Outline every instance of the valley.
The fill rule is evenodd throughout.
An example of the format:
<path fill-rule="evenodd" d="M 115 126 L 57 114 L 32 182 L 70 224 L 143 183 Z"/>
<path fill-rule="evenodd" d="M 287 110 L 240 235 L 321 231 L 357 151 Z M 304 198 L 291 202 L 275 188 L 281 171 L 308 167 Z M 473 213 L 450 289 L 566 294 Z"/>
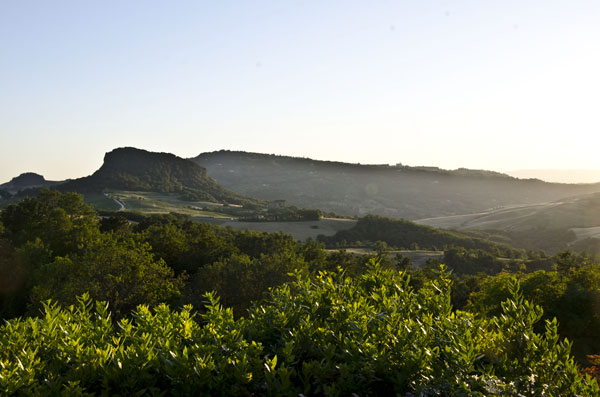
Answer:
<path fill-rule="evenodd" d="M 160 318 L 140 334 L 143 339 L 167 330 L 172 336 L 175 323 L 187 335 L 178 342 L 169 341 L 169 375 L 177 353 L 183 358 L 190 350 L 174 351 L 174 346 L 190 338 L 192 326 L 206 331 L 224 325 L 224 338 L 242 330 L 256 333 L 250 339 L 268 345 L 274 331 L 291 336 L 285 347 L 306 339 L 295 336 L 316 318 L 324 322 L 311 328 L 311 335 L 338 325 L 333 335 L 346 335 L 381 322 L 377 343 L 393 333 L 386 312 L 398 305 L 394 320 L 406 326 L 406 308 L 412 305 L 419 336 L 425 322 L 433 321 L 427 333 L 436 333 L 442 323 L 454 330 L 460 316 L 469 316 L 468 327 L 484 332 L 486 341 L 500 334 L 489 324 L 525 318 L 560 319 L 550 331 L 573 340 L 573 357 L 582 367 L 593 364 L 590 354 L 600 351 L 595 310 L 600 282 L 600 213 L 599 185 L 565 185 L 518 179 L 487 171 L 335 163 L 257 154 L 233 154 L 235 161 L 210 163 L 213 153 L 193 160 L 131 148 L 118 148 L 106 154 L 103 165 L 89 177 L 47 183 L 42 176 L 24 175 L 0 186 L 0 315 L 13 330 L 31 322 L 19 322 L 46 310 L 45 319 L 60 318 L 82 330 L 81 321 L 99 321 L 115 343 L 115 353 L 124 349 L 108 328 L 115 318 L 124 333 L 132 329 L 129 325 Z M 261 371 L 278 356 L 288 354 L 274 348 L 267 359 L 262 352 L 255 359 Z M 517 332 L 539 342 L 542 334 L 532 324 L 524 331 L 520 325 Z M 29 330 L 12 336 L 35 335 L 25 346 L 49 345 Z M 528 312 L 501 312 L 507 298 Z M 523 301 L 523 296 L 543 306 L 544 316 Z M 137 355 L 122 359 L 137 369 Z M 223 354 L 223 343 L 218 341 L 213 358 Z M 197 308 L 203 325 L 193 320 L 192 307 Z M 347 339 L 332 342 L 327 348 L 339 349 Z M 92 298 L 97 302 L 94 316 L 88 315 Z M 264 314 L 267 326 L 252 327 Z M 50 299 L 67 308 L 43 306 Z M 287 317 L 301 321 L 291 331 Z M 191 368 L 188 364 L 175 364 L 183 374 Z M 514 288 L 516 278 L 523 284 L 523 294 Z M 56 329 L 54 322 L 43 326 L 46 333 Z M 97 336 L 99 325 L 95 323 L 88 328 Z M 413 353 L 416 345 L 412 340 L 405 351 Z M 233 345 L 230 350 L 237 353 L 246 347 Z M 511 326 L 502 331 L 509 335 L 516 333 Z M 27 349 L 21 347 L 11 355 L 16 357 Z M 430 316 L 444 308 L 438 320 Z M 539 354 L 530 346 L 526 354 Z M 577 314 L 567 308 L 578 306 Z M 44 359 L 62 362 L 60 357 Z"/>
<path fill-rule="evenodd" d="M 103 165 L 92 176 L 64 181 L 46 181 L 43 176 L 31 173 L 24 174 L 0 186 L 0 208 L 46 186 L 65 191 L 74 191 L 84 194 L 86 202 L 103 211 L 132 211 L 147 214 L 162 214 L 175 213 L 201 221 L 242 229 L 289 233 L 301 240 L 323 236 L 328 237 L 351 228 L 354 222 L 344 217 L 356 218 L 371 214 L 413 220 L 417 223 L 443 229 L 466 231 L 480 237 L 526 249 L 554 252 L 567 248 L 600 252 L 600 192 L 600 184 L 563 184 L 519 179 L 496 172 L 464 169 L 446 170 L 433 167 L 419 167 L 352 164 L 254 153 L 224 151 L 203 153 L 192 159 L 185 159 L 166 153 L 155 153 L 133 148 L 118 148 L 106 154 Z"/>

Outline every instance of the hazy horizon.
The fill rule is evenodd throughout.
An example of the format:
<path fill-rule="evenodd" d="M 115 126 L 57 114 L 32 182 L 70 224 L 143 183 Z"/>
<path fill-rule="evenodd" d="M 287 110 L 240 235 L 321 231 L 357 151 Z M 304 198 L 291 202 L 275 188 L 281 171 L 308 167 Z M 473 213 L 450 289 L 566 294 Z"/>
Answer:
<path fill-rule="evenodd" d="M 517 170 L 501 170 L 483 169 L 489 171 L 494 171 L 506 174 L 521 179 L 539 179 L 546 182 L 563 183 L 596 183 L 600 182 L 600 170 L 566 169 L 539 169 Z M 31 172 L 44 176 L 46 180 L 55 181 L 70 179 L 74 179 L 90 175 L 103 164 L 101 160 L 95 169 L 88 174 L 82 175 L 68 175 L 64 177 L 53 177 L 39 170 L 24 170 L 8 178 L 0 179 L 0 184 L 10 181 L 11 179 L 24 173 Z M 407 164 L 398 162 L 396 163 L 388 163 L 388 165 L 394 165 L 400 163 L 407 166 L 416 167 L 422 166 L 429 167 L 437 167 L 437 165 L 431 164 Z M 339 160 L 322 158 L 319 159 L 306 156 L 291 156 L 298 157 L 309 158 L 313 160 L 324 161 L 337 161 Z M 358 163 L 366 165 L 373 164 L 387 164 L 385 163 L 361 163 L 357 161 L 343 161 L 347 163 L 357 164 Z M 443 169 L 454 170 L 467 167 L 448 168 L 438 167 Z M 281 153 L 262 153 L 265 154 L 271 154 L 285 156 L 289 156 Z M 218 149 L 221 150 L 231 150 L 229 149 Z"/>
<path fill-rule="evenodd" d="M 162 2 L 156 1 L 48 2 L 40 1 L 0 3 L 0 49 L 4 57 L 0 67 L 0 182 L 30 170 L 56 180 L 91 175 L 101 164 L 104 153 L 118 147 L 131 146 L 189 157 L 222 148 L 366 164 L 430 165 L 446 169 L 467 168 L 500 171 L 538 169 L 599 170 L 600 121 L 596 110 L 600 88 L 600 3 L 592 1 L 472 2 L 307 2 L 300 3 L 267 1 L 222 3 L 190 1 Z"/>
<path fill-rule="evenodd" d="M 566 169 L 562 170 L 558 169 L 539 169 L 537 170 L 515 170 L 506 172 L 506 174 L 522 179 L 535 178 L 548 182 L 565 183 L 596 183 L 600 182 L 600 170 L 586 170 L 578 169 L 580 170 Z"/>

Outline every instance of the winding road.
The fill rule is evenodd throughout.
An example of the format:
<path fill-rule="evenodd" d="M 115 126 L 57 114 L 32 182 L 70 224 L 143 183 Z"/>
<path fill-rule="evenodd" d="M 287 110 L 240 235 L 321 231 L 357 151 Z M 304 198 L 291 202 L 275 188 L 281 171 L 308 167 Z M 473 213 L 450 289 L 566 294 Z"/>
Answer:
<path fill-rule="evenodd" d="M 126 209 L 125 205 L 122 202 L 115 198 L 111 197 L 106 193 L 103 194 L 106 196 L 106 197 L 111 199 L 120 206 L 119 210 L 117 211 L 122 211 Z"/>

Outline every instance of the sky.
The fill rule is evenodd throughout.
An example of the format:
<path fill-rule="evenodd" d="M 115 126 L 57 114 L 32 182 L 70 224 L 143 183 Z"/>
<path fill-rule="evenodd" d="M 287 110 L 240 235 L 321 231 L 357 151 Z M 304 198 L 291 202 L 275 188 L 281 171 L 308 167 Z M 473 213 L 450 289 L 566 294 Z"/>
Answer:
<path fill-rule="evenodd" d="M 571 0 L 507 1 L 175 1 L 66 1 L 2 0 L 0 4 L 0 183 L 26 171 L 38 172 L 51 181 L 91 175 L 101 164 L 105 152 L 125 145 L 192 158 L 203 152 L 223 149 L 253 151 L 356 163 L 428 165 L 451 169 L 460 167 L 501 171 L 540 169 L 600 170 L 600 2 Z"/>

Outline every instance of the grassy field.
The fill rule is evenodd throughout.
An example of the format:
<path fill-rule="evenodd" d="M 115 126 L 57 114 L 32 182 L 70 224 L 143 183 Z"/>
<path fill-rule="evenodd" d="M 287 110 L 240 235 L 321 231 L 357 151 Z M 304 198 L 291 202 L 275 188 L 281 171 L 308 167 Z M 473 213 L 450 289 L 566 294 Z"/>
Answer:
<path fill-rule="evenodd" d="M 179 199 L 178 194 L 130 191 L 114 191 L 107 194 L 108 198 L 100 194 L 87 196 L 85 200 L 99 209 L 119 210 L 120 206 L 112 199 L 115 199 L 124 204 L 126 211 L 135 211 L 147 214 L 176 213 L 187 215 L 200 222 L 207 222 L 223 226 L 229 226 L 239 230 L 252 230 L 264 232 L 282 232 L 290 234 L 298 240 L 314 239 L 321 234 L 330 236 L 341 230 L 349 229 L 355 225 L 356 221 L 348 219 L 326 218 L 316 221 L 264 222 L 242 222 L 235 220 L 232 216 L 209 210 L 223 206 L 223 204 L 198 201 L 186 201 Z"/>
<path fill-rule="evenodd" d="M 174 212 L 195 217 L 208 217 L 230 219 L 231 217 L 215 211 L 210 211 L 210 208 L 218 208 L 223 204 L 200 201 L 189 201 L 181 200 L 178 194 L 147 192 L 121 191 L 115 191 L 106 194 L 111 198 L 109 200 L 117 207 L 112 209 L 118 210 L 119 207 L 112 199 L 113 198 L 118 200 L 125 205 L 125 210 L 137 211 L 148 214 L 157 214 Z"/>
<path fill-rule="evenodd" d="M 88 204 L 99 210 L 117 211 L 121 208 L 115 201 L 108 197 L 102 194 L 90 193 L 84 194 L 84 201 Z"/>

